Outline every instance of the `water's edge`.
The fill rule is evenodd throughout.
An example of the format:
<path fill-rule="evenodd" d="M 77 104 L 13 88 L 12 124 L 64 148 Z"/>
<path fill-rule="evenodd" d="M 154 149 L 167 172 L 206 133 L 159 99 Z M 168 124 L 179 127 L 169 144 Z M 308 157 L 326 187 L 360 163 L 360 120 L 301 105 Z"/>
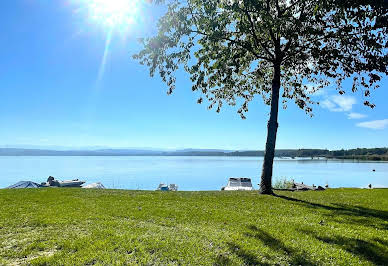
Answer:
<path fill-rule="evenodd" d="M 0 156 L 0 189 L 22 180 L 33 181 L 39 183 L 46 181 L 47 177 L 51 175 L 61 180 L 79 178 L 89 183 L 94 182 L 102 182 L 107 188 L 130 189 L 139 189 L 154 190 L 160 182 L 178 184 L 180 190 L 218 190 L 225 185 L 229 177 L 251 177 L 254 185 L 257 190 L 262 164 L 262 157 L 197 156 Z M 376 187 L 388 187 L 388 162 L 341 159 L 312 158 L 276 158 L 274 164 L 274 180 L 281 178 L 293 179 L 297 182 L 301 182 L 323 186 L 327 184 L 331 187 L 367 187 L 369 183 Z"/>

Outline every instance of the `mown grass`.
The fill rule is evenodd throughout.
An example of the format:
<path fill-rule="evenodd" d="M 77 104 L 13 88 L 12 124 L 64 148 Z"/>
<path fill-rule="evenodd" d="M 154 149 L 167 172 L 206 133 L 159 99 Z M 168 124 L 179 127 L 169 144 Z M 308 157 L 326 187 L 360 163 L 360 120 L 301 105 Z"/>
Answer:
<path fill-rule="evenodd" d="M 258 264 L 262 265 L 281 264 L 321 265 L 326 264 L 355 265 L 388 265 L 388 190 L 336 189 L 317 192 L 280 192 L 277 197 L 260 195 L 256 192 L 166 192 L 69 189 L 48 188 L 44 189 L 0 190 L 0 264 L 73 265 L 109 264 L 198 265 L 225 265 Z"/>

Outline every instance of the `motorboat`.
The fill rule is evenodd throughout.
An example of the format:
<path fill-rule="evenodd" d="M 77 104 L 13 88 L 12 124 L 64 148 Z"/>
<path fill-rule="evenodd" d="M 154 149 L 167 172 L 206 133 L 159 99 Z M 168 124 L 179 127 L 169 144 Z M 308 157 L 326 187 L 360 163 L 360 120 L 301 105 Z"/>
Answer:
<path fill-rule="evenodd" d="M 68 180 L 60 181 L 55 179 L 55 178 L 51 176 L 48 178 L 46 183 L 42 183 L 42 186 L 59 187 L 81 187 L 85 182 L 78 179 Z"/>
<path fill-rule="evenodd" d="M 58 181 L 59 183 L 59 187 L 81 187 L 85 182 L 86 181 L 82 181 L 78 179 L 75 179 L 71 180 Z"/>
<path fill-rule="evenodd" d="M 86 185 L 82 186 L 83 188 L 88 189 L 105 189 L 105 187 L 102 183 L 98 182 L 94 183 L 93 183 Z"/>
<path fill-rule="evenodd" d="M 157 190 L 162 191 L 169 191 L 169 189 L 168 185 L 164 184 L 165 183 L 160 183 L 157 189 Z"/>
<path fill-rule="evenodd" d="M 21 181 L 17 183 L 6 188 L 11 189 L 29 188 L 39 188 L 43 186 L 41 185 L 31 181 Z"/>
<path fill-rule="evenodd" d="M 175 184 L 169 184 L 169 185 L 162 183 L 160 183 L 157 189 L 157 190 L 162 191 L 176 191 L 178 190 L 178 186 Z"/>
<path fill-rule="evenodd" d="M 177 191 L 178 190 L 178 186 L 175 184 L 170 184 L 168 185 L 169 191 Z"/>
<path fill-rule="evenodd" d="M 226 187 L 222 187 L 221 190 L 230 191 L 234 191 L 239 190 L 248 191 L 253 190 L 253 188 L 252 183 L 250 178 L 243 177 L 241 178 L 231 177 L 230 179 L 229 177 L 228 183 Z"/>

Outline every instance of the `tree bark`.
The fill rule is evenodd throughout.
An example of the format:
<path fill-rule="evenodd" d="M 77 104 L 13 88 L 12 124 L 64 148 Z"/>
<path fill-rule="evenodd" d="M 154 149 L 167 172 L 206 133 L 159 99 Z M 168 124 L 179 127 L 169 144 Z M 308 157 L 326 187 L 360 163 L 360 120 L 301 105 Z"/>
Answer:
<path fill-rule="evenodd" d="M 275 152 L 276 140 L 278 125 L 278 109 L 279 103 L 280 81 L 280 63 L 274 63 L 274 71 L 272 84 L 271 106 L 270 117 L 268 122 L 267 133 L 267 138 L 265 151 L 262 172 L 260 186 L 260 194 L 273 194 L 272 187 L 272 181 L 273 163 Z"/>

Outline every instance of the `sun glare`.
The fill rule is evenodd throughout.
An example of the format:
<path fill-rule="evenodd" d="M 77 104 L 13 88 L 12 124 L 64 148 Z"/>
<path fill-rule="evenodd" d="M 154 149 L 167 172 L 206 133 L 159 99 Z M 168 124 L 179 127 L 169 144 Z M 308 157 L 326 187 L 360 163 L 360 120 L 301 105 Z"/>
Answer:
<path fill-rule="evenodd" d="M 101 26 L 106 34 L 106 38 L 104 52 L 102 57 L 96 82 L 96 88 L 98 88 L 102 80 L 105 73 L 105 69 L 111 49 L 111 44 L 114 36 L 117 35 L 122 36 L 124 41 L 131 31 L 137 29 L 139 25 L 145 21 L 144 10 L 147 5 L 152 3 L 152 0 L 70 0 L 70 3 L 74 3 L 77 7 L 74 11 L 77 15 L 87 19 L 87 23 L 83 24 L 84 30 L 88 31 L 85 26 L 89 27 L 93 24 Z"/>
<path fill-rule="evenodd" d="M 107 27 L 111 29 L 126 30 L 137 21 L 140 11 L 141 0 L 83 0 L 86 2 L 89 15 L 90 19 Z"/>

